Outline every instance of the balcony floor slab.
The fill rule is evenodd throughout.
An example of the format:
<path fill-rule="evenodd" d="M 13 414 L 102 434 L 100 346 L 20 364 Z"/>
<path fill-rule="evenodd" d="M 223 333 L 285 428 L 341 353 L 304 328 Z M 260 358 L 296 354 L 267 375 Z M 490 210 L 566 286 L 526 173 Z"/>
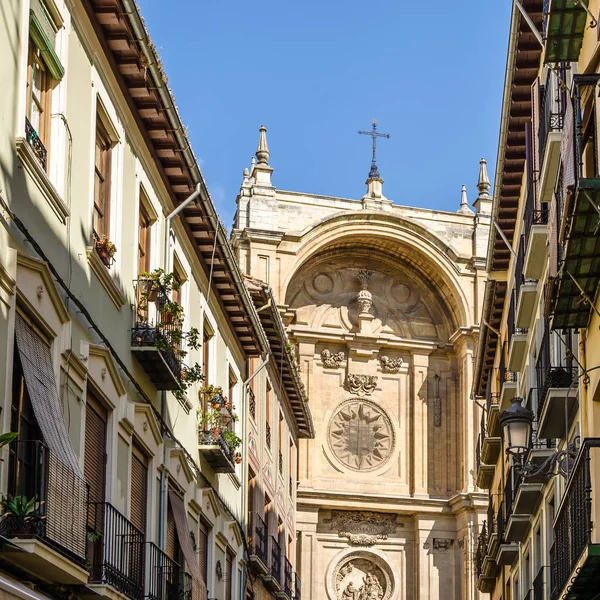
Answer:
<path fill-rule="evenodd" d="M 539 438 L 550 439 L 555 439 L 564 437 L 566 424 L 565 419 L 566 414 L 571 419 L 574 410 L 578 404 L 578 393 L 576 388 L 571 390 L 567 398 L 568 388 L 549 388 L 545 398 L 542 411 L 539 418 L 538 431 Z"/>

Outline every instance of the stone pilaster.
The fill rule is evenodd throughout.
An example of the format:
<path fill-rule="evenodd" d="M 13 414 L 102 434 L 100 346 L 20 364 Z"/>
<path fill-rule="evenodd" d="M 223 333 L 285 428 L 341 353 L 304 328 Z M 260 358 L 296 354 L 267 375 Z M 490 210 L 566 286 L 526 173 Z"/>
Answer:
<path fill-rule="evenodd" d="M 414 353 L 412 357 L 412 367 L 413 421 L 412 443 L 413 449 L 412 453 L 413 463 L 413 493 L 414 497 L 428 498 L 428 463 L 429 455 L 428 451 L 429 441 L 428 431 L 429 426 L 427 378 L 429 363 L 429 354 L 420 354 Z"/>

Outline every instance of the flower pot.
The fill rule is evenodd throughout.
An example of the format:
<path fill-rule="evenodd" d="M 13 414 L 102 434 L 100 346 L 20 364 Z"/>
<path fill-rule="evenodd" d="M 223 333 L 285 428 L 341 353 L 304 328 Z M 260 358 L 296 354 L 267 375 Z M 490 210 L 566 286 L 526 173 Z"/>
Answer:
<path fill-rule="evenodd" d="M 158 285 L 154 280 L 150 279 L 139 279 L 138 283 L 140 287 L 140 292 L 142 296 L 146 298 L 150 302 L 155 302 L 158 296 Z"/>

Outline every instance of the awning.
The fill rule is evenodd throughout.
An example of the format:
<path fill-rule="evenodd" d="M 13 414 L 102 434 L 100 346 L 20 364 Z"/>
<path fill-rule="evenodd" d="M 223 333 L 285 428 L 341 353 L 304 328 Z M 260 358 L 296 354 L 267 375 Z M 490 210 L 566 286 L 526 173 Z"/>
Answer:
<path fill-rule="evenodd" d="M 207 592 L 205 584 L 203 580 L 191 537 L 183 499 L 173 490 L 169 488 L 169 500 L 173 513 L 179 543 L 192 578 L 192 600 L 203 600 L 207 598 Z"/>
<path fill-rule="evenodd" d="M 26 386 L 37 422 L 45 442 L 50 449 L 62 463 L 70 467 L 79 477 L 83 478 L 83 474 L 71 442 L 58 394 L 58 387 L 52 361 L 50 348 L 25 320 L 17 313 L 15 327 L 16 341 Z"/>

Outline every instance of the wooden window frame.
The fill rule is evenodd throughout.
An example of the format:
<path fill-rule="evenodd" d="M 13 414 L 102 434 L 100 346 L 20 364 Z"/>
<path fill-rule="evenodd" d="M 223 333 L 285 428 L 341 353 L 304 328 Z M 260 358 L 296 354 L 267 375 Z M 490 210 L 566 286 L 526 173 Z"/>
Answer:
<path fill-rule="evenodd" d="M 151 268 L 152 230 L 153 219 L 148 208 L 147 199 L 144 198 L 142 189 L 140 189 L 140 197 L 138 215 L 138 277 L 144 272 L 149 272 Z"/>
<path fill-rule="evenodd" d="M 112 147 L 114 146 L 107 128 L 98 112 L 96 118 L 95 148 L 94 159 L 94 194 L 93 201 L 94 205 L 93 220 L 93 231 L 95 239 L 100 239 L 104 236 L 110 239 L 111 195 Z"/>

